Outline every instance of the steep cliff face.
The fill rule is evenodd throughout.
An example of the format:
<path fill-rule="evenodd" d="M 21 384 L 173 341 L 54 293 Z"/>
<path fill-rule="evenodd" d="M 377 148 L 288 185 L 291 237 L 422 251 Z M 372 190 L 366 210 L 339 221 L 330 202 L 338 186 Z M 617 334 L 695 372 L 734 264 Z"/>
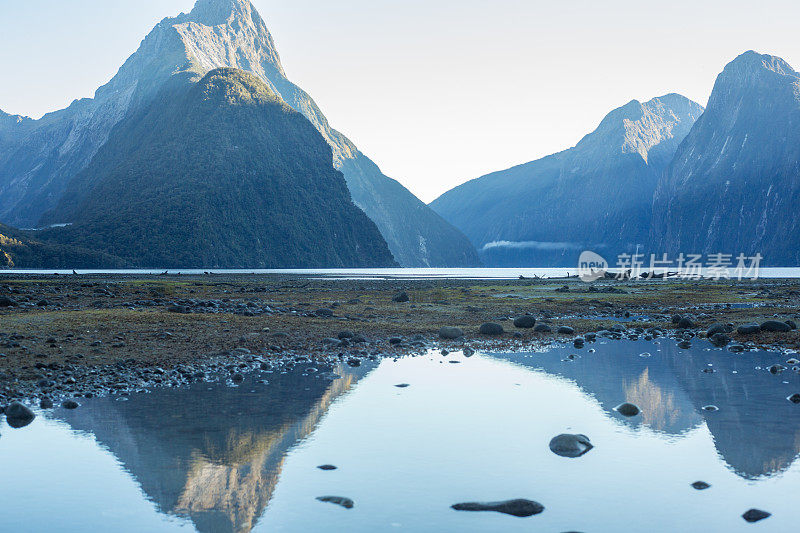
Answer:
<path fill-rule="evenodd" d="M 770 265 L 800 265 L 800 225 L 797 221 L 796 208 L 800 203 L 800 76 L 788 63 L 777 57 L 759 54 L 750 51 L 730 62 L 718 77 L 706 110 L 677 152 L 659 184 L 655 195 L 652 236 L 655 248 L 663 252 L 753 254 L 762 253 Z"/>
<path fill-rule="evenodd" d="M 240 70 L 227 68 L 212 70 L 200 82 L 174 80 L 175 87 L 165 88 L 150 105 L 119 123 L 87 168 L 72 179 L 56 209 L 44 216 L 47 221 L 68 220 L 71 225 L 42 231 L 43 237 L 65 244 L 96 249 L 123 258 L 137 267 L 289 268 L 388 267 L 396 265 L 375 224 L 352 203 L 343 175 L 331 166 L 331 150 L 317 130 L 266 86 L 260 77 Z"/>
<path fill-rule="evenodd" d="M 210 70 L 220 67 L 233 67 L 256 74 L 278 95 L 313 124 L 332 148 L 334 165 L 343 172 L 354 202 L 376 223 L 398 261 L 405 266 L 473 266 L 479 262 L 476 252 L 465 237 L 394 180 L 387 177 L 342 134 L 333 129 L 310 96 L 287 79 L 272 38 L 263 20 L 248 0 L 199 0 L 191 12 L 163 20 L 143 41 L 138 51 L 129 58 L 110 82 L 98 90 L 94 99 L 76 101 L 67 109 L 45 116 L 26 137 L 24 146 L 4 156 L 0 147 L 0 220 L 16 225 L 35 226 L 42 214 L 57 205 L 69 180 L 86 166 L 107 139 L 112 127 L 132 112 L 141 108 L 177 73 L 193 73 L 199 78 Z"/>
<path fill-rule="evenodd" d="M 648 240 L 653 195 L 659 178 L 675 151 L 703 110 L 701 106 L 679 95 L 671 94 L 644 103 L 633 101 L 609 113 L 595 131 L 584 137 L 574 148 L 517 167 L 478 178 L 450 191 L 432 203 L 431 207 L 464 232 L 481 251 L 486 264 L 501 266 L 575 265 L 581 251 L 588 248 L 610 255 L 632 250 Z"/>

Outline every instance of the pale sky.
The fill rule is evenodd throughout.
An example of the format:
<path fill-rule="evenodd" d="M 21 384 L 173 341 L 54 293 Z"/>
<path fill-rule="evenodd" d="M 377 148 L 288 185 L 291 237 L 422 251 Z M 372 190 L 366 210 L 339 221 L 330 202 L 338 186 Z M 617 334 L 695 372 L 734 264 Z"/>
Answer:
<path fill-rule="evenodd" d="M 705 105 L 717 74 L 732 58 L 749 49 L 780 56 L 800 68 L 800 3 L 796 0 L 674 0 L 667 2 L 604 0 L 254 0 L 272 33 L 289 78 L 312 95 L 331 122 L 383 169 L 426 202 L 464 181 L 567 148 L 591 131 L 608 111 L 633 99 L 644 100 L 670 92 L 679 92 Z M 36 117 L 69 104 L 73 99 L 92 96 L 96 88 L 109 80 L 158 20 L 191 9 L 194 0 L 0 0 L 0 110 Z"/>

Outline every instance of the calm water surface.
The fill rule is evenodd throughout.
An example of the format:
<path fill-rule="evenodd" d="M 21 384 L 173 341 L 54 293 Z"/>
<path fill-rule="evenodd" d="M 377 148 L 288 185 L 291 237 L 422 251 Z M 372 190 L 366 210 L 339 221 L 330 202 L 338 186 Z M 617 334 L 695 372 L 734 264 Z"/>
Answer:
<path fill-rule="evenodd" d="M 734 354 L 699 344 L 688 351 L 677 350 L 670 339 L 659 343 L 602 341 L 581 350 L 560 347 L 544 353 L 463 356 L 432 354 L 353 369 L 344 367 L 307 373 L 304 366 L 290 373 L 253 375 L 239 388 L 210 382 L 182 390 L 160 390 L 121 401 L 112 397 L 87 401 L 79 410 L 40 415 L 30 426 L 15 430 L 0 422 L 0 531 L 52 532 L 233 531 L 425 531 L 668 532 L 797 531 L 797 496 L 800 492 L 800 408 L 785 399 L 800 388 L 800 376 L 790 371 L 774 377 L 765 368 L 790 356 L 777 353 Z M 493 513 L 460 513 L 449 509 L 456 502 L 532 498 L 547 507 L 541 515 L 521 519 Z M 596 447 L 581 458 L 569 459 L 553 455 L 547 446 L 551 437 L 564 432 L 585 433 Z M 626 399 L 642 407 L 642 416 L 626 420 L 612 410 Z M 347 496 L 356 502 L 351 511 L 314 500 L 323 495 Z M 739 516 L 753 506 L 774 514 L 758 524 L 748 524 Z M 689 484 L 700 479 L 713 485 L 709 490 L 695 491 Z M 325 473 L 316 466 L 331 463 L 339 469 Z M 720 407 L 716 413 L 701 410 L 709 403 Z M 710 364 L 717 372 L 702 373 Z"/>

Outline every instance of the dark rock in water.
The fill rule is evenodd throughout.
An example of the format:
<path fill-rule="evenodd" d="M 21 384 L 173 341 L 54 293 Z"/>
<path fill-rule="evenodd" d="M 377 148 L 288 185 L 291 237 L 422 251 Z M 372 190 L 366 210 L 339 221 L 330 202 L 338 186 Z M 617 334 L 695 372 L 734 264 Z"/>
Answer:
<path fill-rule="evenodd" d="M 719 411 L 719 408 L 717 406 L 713 405 L 707 405 L 702 407 L 703 410 L 709 412 L 714 412 Z"/>
<path fill-rule="evenodd" d="M 631 403 L 626 402 L 615 407 L 614 410 L 624 416 L 628 417 L 632 417 L 637 416 L 641 412 L 640 408 L 636 405 Z"/>
<path fill-rule="evenodd" d="M 742 325 L 737 328 L 737 332 L 740 334 L 745 335 L 755 334 L 761 331 L 761 325 L 754 323 Z"/>
<path fill-rule="evenodd" d="M 43 409 L 50 409 L 54 407 L 54 404 L 52 400 L 48 398 L 42 398 L 40 402 L 40 408 Z"/>
<path fill-rule="evenodd" d="M 406 291 L 401 291 L 392 298 L 392 301 L 398 303 L 405 303 L 410 301 L 410 298 Z"/>
<path fill-rule="evenodd" d="M 324 464 L 326 465 L 321 465 L 317 467 L 319 469 L 325 471 L 330 471 L 335 470 L 338 468 L 336 466 L 328 464 Z"/>
<path fill-rule="evenodd" d="M 16 429 L 24 427 L 30 424 L 35 419 L 35 414 L 26 406 L 18 402 L 14 402 L 4 408 L 4 410 L 8 425 Z"/>
<path fill-rule="evenodd" d="M 401 383 L 403 384 L 399 384 L 395 385 L 395 387 L 400 388 L 408 388 L 410 385 L 406 383 Z"/>
<path fill-rule="evenodd" d="M 244 376 L 239 373 L 235 373 L 231 378 L 233 383 L 237 384 L 241 384 L 244 380 Z"/>
<path fill-rule="evenodd" d="M 575 458 L 582 456 L 594 447 L 587 436 L 580 434 L 562 434 L 555 437 L 550 441 L 549 446 L 552 452 L 562 457 Z"/>
<path fill-rule="evenodd" d="M 523 499 L 516 499 L 499 502 L 489 502 L 483 503 L 477 502 L 461 503 L 453 505 L 452 509 L 459 511 L 466 511 L 479 512 L 484 511 L 497 512 L 518 517 L 528 517 L 542 513 L 545 507 L 537 502 Z"/>
<path fill-rule="evenodd" d="M 800 393 L 795 393 L 787 398 L 787 400 L 795 404 L 800 404 Z"/>
<path fill-rule="evenodd" d="M 760 329 L 767 332 L 788 332 L 792 329 L 789 325 L 784 322 L 772 320 L 765 322 L 761 324 Z"/>
<path fill-rule="evenodd" d="M 550 333 L 552 332 L 552 328 L 548 325 L 543 323 L 539 323 L 534 327 L 533 331 L 537 333 Z"/>
<path fill-rule="evenodd" d="M 727 324 L 715 323 L 709 327 L 706 333 L 706 337 L 710 338 L 717 334 L 725 334 L 733 332 L 733 327 Z"/>
<path fill-rule="evenodd" d="M 690 341 L 686 340 L 679 342 L 677 346 L 682 349 L 690 349 L 691 347 L 692 346 Z"/>
<path fill-rule="evenodd" d="M 697 481 L 691 484 L 691 485 L 694 489 L 699 490 L 705 490 L 711 487 L 711 485 L 705 482 L 701 481 Z"/>
<path fill-rule="evenodd" d="M 324 496 L 315 498 L 319 501 L 322 502 L 335 504 L 347 509 L 352 509 L 354 506 L 354 502 L 349 498 L 337 496 Z"/>
<path fill-rule="evenodd" d="M 469 347 L 465 347 L 463 350 L 463 353 L 464 357 L 468 358 L 473 356 L 475 354 L 475 350 Z"/>
<path fill-rule="evenodd" d="M 452 340 L 457 339 L 464 336 L 463 330 L 457 327 L 443 326 L 439 331 L 439 336 L 443 339 Z"/>
<path fill-rule="evenodd" d="M 321 309 L 316 310 L 314 314 L 318 317 L 328 318 L 334 316 L 334 314 L 333 310 L 325 308 L 321 308 Z"/>
<path fill-rule="evenodd" d="M 728 350 L 731 352 L 735 353 L 739 353 L 744 352 L 745 348 L 742 344 L 733 344 L 728 346 Z"/>
<path fill-rule="evenodd" d="M 494 336 L 501 335 L 505 332 L 503 328 L 500 324 L 494 323 L 483 323 L 479 329 L 479 333 L 483 335 L 489 335 Z"/>
<path fill-rule="evenodd" d="M 767 518 L 771 516 L 771 513 L 762 510 L 756 509 L 750 509 L 741 516 L 746 521 L 750 523 L 754 523 Z"/>
<path fill-rule="evenodd" d="M 575 332 L 573 328 L 568 326 L 560 326 L 557 331 L 558 334 L 570 335 L 574 335 Z"/>
<path fill-rule="evenodd" d="M 702 370 L 703 373 L 714 373 L 716 372 L 715 369 L 708 367 Z"/>
<path fill-rule="evenodd" d="M 774 364 L 776 365 L 773 365 L 768 368 L 769 372 L 775 375 L 779 374 L 788 369 L 787 368 L 787 367 L 783 365 L 779 364 Z"/>
<path fill-rule="evenodd" d="M 680 319 L 681 320 L 677 323 L 677 327 L 680 329 L 692 329 L 696 327 L 695 323 L 689 318 L 688 317 L 684 317 Z"/>
<path fill-rule="evenodd" d="M 581 337 L 579 337 L 575 339 L 574 338 L 573 345 L 575 348 L 583 348 L 585 344 L 585 339 Z"/>
<path fill-rule="evenodd" d="M 61 406 L 66 409 L 71 410 L 77 409 L 80 405 L 79 403 L 73 400 L 64 400 L 66 401 L 62 402 Z"/>
<path fill-rule="evenodd" d="M 349 366 L 354 367 L 360 367 L 361 365 L 361 360 L 360 360 L 356 358 L 349 358 L 347 362 Z"/>
<path fill-rule="evenodd" d="M 536 324 L 536 318 L 530 315 L 526 315 L 515 318 L 513 323 L 515 327 L 523 329 L 529 329 L 533 328 Z"/>

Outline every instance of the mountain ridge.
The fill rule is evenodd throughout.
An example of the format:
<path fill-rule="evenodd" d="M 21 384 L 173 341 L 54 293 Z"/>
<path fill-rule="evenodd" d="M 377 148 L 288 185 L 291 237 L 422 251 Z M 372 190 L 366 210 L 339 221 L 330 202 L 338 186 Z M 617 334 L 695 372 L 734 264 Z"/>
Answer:
<path fill-rule="evenodd" d="M 583 249 L 602 248 L 607 252 L 635 250 L 637 245 L 647 243 L 653 192 L 660 174 L 678 145 L 702 111 L 703 107 L 682 96 L 672 93 L 643 102 L 633 100 L 607 114 L 595 130 L 585 136 L 573 147 L 549 156 L 475 179 L 449 191 L 429 205 L 465 233 L 482 253 L 485 262 L 497 266 L 560 266 L 577 264 L 578 256 Z"/>

